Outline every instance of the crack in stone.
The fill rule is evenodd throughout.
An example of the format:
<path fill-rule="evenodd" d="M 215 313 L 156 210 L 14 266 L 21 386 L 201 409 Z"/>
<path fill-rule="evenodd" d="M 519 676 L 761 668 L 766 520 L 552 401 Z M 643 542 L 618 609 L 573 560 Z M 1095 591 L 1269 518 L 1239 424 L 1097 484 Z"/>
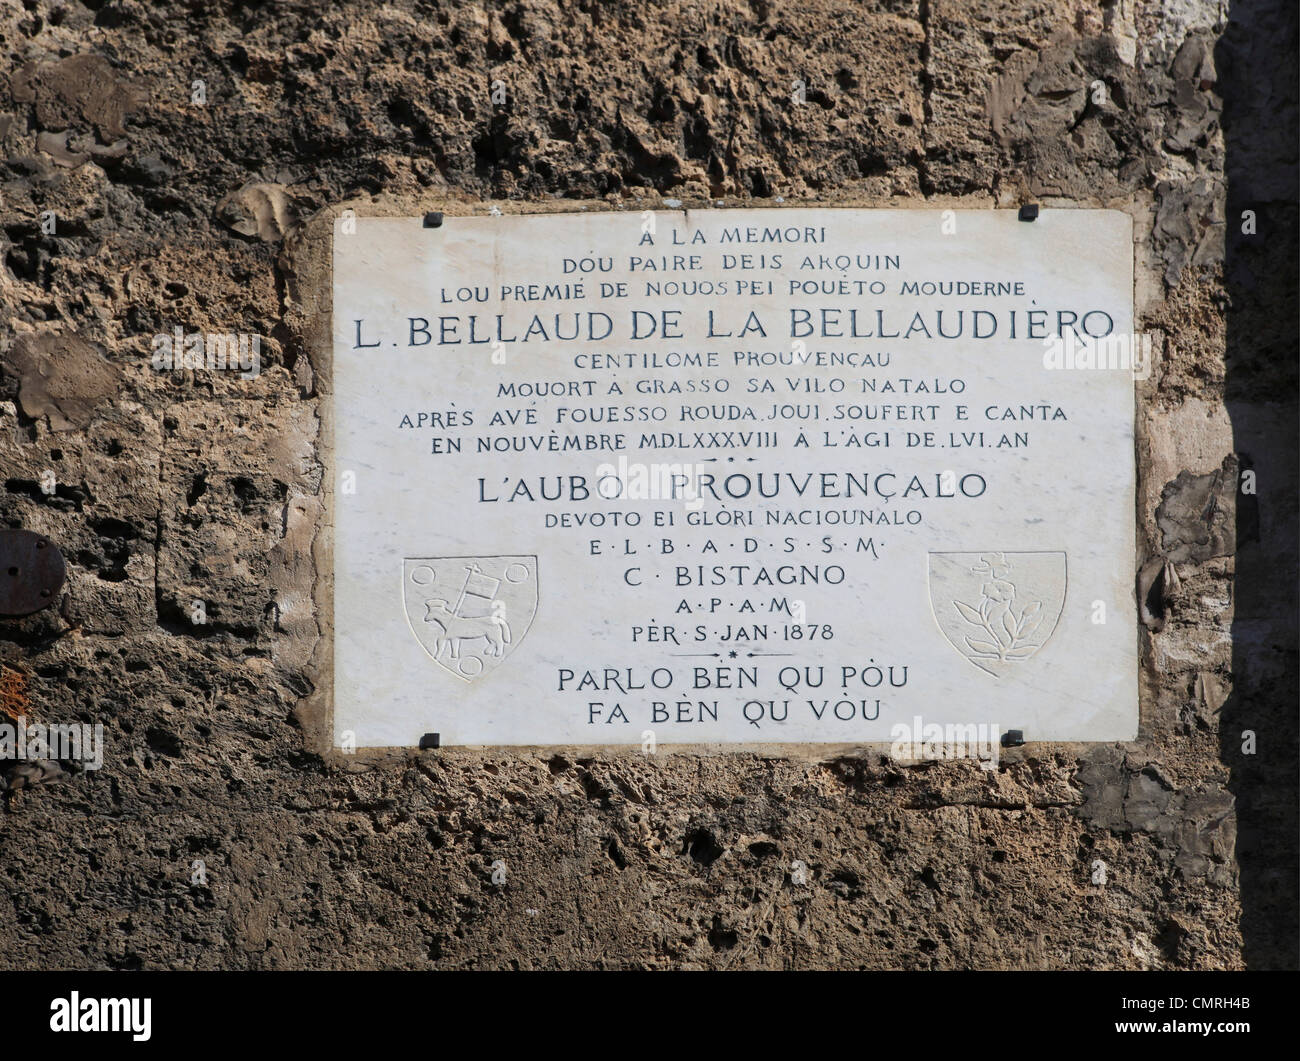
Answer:
<path fill-rule="evenodd" d="M 922 194 L 927 197 L 933 194 L 934 184 L 930 174 L 928 163 L 929 136 L 933 113 L 931 98 L 934 86 L 934 79 L 931 67 L 932 49 L 931 0 L 919 0 L 918 16 L 923 32 L 923 40 L 920 52 L 921 67 L 920 76 L 922 91 L 922 119 L 920 132 L 921 150 L 914 161 Z"/>

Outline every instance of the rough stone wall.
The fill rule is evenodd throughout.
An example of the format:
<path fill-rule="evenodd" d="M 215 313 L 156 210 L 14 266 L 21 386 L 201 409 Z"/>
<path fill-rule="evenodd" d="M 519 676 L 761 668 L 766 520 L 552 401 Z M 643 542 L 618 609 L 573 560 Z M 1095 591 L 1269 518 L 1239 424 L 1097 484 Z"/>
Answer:
<path fill-rule="evenodd" d="M 1240 968 L 1296 965 L 1295 294 L 1296 9 L 1285 0 L 1229 8 L 1206 0 L 882 0 L 454 3 L 412 0 L 367 4 L 7 0 L 0 14 L 0 312 L 0 523 L 46 533 L 70 561 L 66 601 L 25 620 L 0 620 L 0 707 L 34 721 L 104 723 L 109 748 L 101 771 L 7 761 L 0 829 L 0 965 L 18 968 L 672 967 L 745 968 Z M 294 247 L 306 218 L 345 200 L 596 199 L 641 208 L 664 197 L 739 205 L 766 196 L 813 204 L 846 195 L 885 206 L 1110 205 L 1137 218 L 1138 312 L 1161 355 L 1138 400 L 1142 729 L 1133 745 L 1026 745 L 991 775 L 966 762 L 900 766 L 877 753 L 818 762 L 742 756 L 485 757 L 437 750 L 366 762 L 327 755 L 302 704 L 318 675 L 310 586 L 320 513 L 319 393 Z M 172 328 L 262 335 L 263 374 L 153 371 L 149 339 Z M 495 859 L 510 867 L 505 888 L 490 883 Z M 509 88 L 505 106 L 488 99 L 493 79 Z M 206 602 L 207 625 L 189 621 L 194 599 Z M 1257 493 L 1241 492 L 1241 470 L 1257 473 Z M 1092 884 L 1093 860 L 1107 862 L 1107 884 Z M 794 79 L 807 83 L 807 104 L 790 101 Z M 792 860 L 807 863 L 809 883 L 791 880 Z"/>

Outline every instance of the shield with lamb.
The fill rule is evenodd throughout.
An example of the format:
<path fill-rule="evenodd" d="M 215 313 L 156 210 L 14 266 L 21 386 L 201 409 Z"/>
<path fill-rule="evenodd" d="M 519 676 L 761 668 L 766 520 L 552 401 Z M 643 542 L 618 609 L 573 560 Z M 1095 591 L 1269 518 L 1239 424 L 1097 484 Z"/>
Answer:
<path fill-rule="evenodd" d="M 439 666 L 468 683 L 496 669 L 522 641 L 535 616 L 538 603 L 537 557 L 531 556 L 407 558 L 403 563 L 403 599 L 409 626 L 424 649 Z"/>
<path fill-rule="evenodd" d="M 998 678 L 1027 665 L 1053 635 L 1062 613 L 1067 587 L 1066 553 L 1051 551 L 1022 552 L 933 552 L 929 554 L 929 591 L 933 611 L 940 630 L 957 651 L 974 666 Z"/>

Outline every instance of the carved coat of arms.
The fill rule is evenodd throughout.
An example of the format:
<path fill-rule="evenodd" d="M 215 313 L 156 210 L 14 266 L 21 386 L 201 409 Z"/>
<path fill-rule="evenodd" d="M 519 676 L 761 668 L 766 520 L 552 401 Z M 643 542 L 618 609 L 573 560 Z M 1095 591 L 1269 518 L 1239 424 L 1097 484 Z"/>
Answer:
<path fill-rule="evenodd" d="M 1033 657 L 1053 635 L 1062 613 L 1068 583 L 1065 552 L 933 552 L 929 554 L 929 587 L 931 603 L 940 630 L 957 651 L 979 669 L 1000 677 Z"/>
<path fill-rule="evenodd" d="M 409 624 L 418 641 L 435 662 L 467 683 L 495 669 L 520 643 L 532 623 L 538 604 L 537 558 L 533 556 L 407 558 L 403 563 L 403 600 Z"/>

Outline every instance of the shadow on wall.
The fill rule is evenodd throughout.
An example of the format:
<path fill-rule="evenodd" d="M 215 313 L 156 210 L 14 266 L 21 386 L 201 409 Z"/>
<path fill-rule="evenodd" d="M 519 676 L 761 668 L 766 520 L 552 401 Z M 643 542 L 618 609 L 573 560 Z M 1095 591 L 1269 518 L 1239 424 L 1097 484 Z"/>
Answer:
<path fill-rule="evenodd" d="M 1297 648 L 1297 288 L 1300 278 L 1297 262 L 1297 6 L 1294 0 L 1234 3 L 1214 55 L 1221 97 L 1227 186 L 1225 281 L 1228 293 L 1225 398 L 1242 475 L 1237 491 L 1232 678 L 1233 689 L 1220 714 L 1221 755 L 1230 772 L 1229 786 L 1235 797 L 1244 955 L 1248 969 L 1296 968 L 1300 938 L 1297 847 L 1300 822 L 1297 781 L 1300 679 Z M 1243 753 L 1244 730 L 1255 733 L 1255 754 Z M 1254 234 L 1248 233 L 1245 211 L 1254 211 Z"/>

